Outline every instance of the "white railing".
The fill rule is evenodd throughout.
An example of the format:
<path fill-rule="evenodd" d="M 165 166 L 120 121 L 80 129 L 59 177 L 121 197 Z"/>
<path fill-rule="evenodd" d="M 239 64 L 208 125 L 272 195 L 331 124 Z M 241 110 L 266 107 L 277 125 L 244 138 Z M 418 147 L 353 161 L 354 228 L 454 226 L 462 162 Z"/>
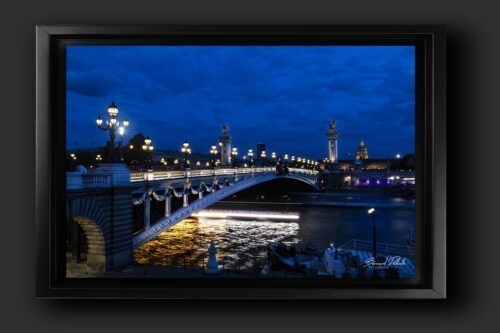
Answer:
<path fill-rule="evenodd" d="M 111 182 L 111 175 L 93 174 L 82 174 L 82 183 L 85 185 L 109 185 Z"/>
<path fill-rule="evenodd" d="M 256 167 L 254 168 L 230 168 L 208 169 L 199 169 L 182 171 L 178 170 L 168 171 L 151 171 L 131 172 L 130 181 L 133 182 L 139 182 L 147 180 L 161 180 L 178 179 L 189 178 L 232 175 L 239 175 L 260 174 L 264 173 L 275 172 L 275 167 Z M 313 174 L 318 172 L 313 170 L 295 169 L 290 169 L 290 171 L 305 174 Z"/>
<path fill-rule="evenodd" d="M 99 174 L 91 173 L 85 174 L 78 172 L 66 172 L 66 189 L 70 190 L 77 189 L 88 188 L 103 187 L 107 187 L 111 186 L 111 174 Z"/>
<path fill-rule="evenodd" d="M 382 242 L 376 242 L 376 249 L 379 254 L 388 256 L 389 255 L 397 255 L 405 257 L 414 258 L 415 256 L 415 250 L 413 246 L 408 246 L 388 243 Z M 338 248 L 349 250 L 353 250 L 370 252 L 373 251 L 373 242 L 371 241 L 356 239 L 352 239 L 343 245 Z"/>
<path fill-rule="evenodd" d="M 243 176 L 248 176 L 256 174 L 276 173 L 275 167 L 256 167 L 250 168 L 246 168 L 230 168 L 208 169 L 180 170 L 173 170 L 169 171 L 165 170 L 157 171 L 134 171 L 130 172 L 130 182 L 133 183 L 146 181 L 163 180 L 170 180 L 192 178 L 197 178 L 219 176 L 219 177 L 240 175 Z M 84 174 L 76 172 L 69 172 L 67 175 L 67 189 L 74 189 L 84 187 L 102 187 L 111 185 L 111 174 L 94 172 Z M 289 175 L 298 175 L 310 178 L 314 178 L 318 175 L 318 171 L 305 169 L 293 168 L 289 168 Z"/>

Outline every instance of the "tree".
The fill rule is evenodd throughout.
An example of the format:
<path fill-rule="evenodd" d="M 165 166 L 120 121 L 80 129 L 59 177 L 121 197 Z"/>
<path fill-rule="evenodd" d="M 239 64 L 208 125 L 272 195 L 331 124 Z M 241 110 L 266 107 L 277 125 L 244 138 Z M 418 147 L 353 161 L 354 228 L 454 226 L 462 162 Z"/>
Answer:
<path fill-rule="evenodd" d="M 145 137 L 142 133 L 138 133 L 131 138 L 128 143 L 124 148 L 124 158 L 127 165 L 145 165 L 145 159 L 146 155 L 142 148 L 144 144 Z"/>
<path fill-rule="evenodd" d="M 415 170 L 415 158 L 413 154 L 406 154 L 403 159 L 402 168 L 405 170 Z"/>

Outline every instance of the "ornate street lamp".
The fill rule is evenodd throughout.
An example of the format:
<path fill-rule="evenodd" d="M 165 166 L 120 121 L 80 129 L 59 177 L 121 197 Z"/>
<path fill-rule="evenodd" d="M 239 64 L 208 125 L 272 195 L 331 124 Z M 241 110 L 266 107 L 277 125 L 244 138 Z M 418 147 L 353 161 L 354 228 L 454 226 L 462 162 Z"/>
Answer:
<path fill-rule="evenodd" d="M 376 222 L 375 224 L 376 213 L 375 208 L 371 208 L 368 210 L 368 214 L 372 217 L 373 227 L 373 253 L 374 261 L 377 262 L 376 245 Z M 374 272 L 375 274 L 375 271 Z"/>
<path fill-rule="evenodd" d="M 154 147 L 152 144 L 152 141 L 149 136 L 146 136 L 145 141 L 144 139 L 144 144 L 142 147 L 142 148 L 145 152 L 146 156 L 146 161 L 145 159 L 146 165 L 146 169 L 149 170 L 152 168 L 152 161 L 151 152 L 153 151 Z"/>
<path fill-rule="evenodd" d="M 211 148 L 210 153 L 212 156 L 212 165 L 215 169 L 216 165 L 216 161 L 215 163 L 217 157 L 218 151 L 217 152 L 217 147 L 216 145 L 212 145 Z"/>
<path fill-rule="evenodd" d="M 160 163 L 162 163 L 165 167 L 166 168 L 168 164 L 165 158 L 163 156 L 160 161 Z"/>
<path fill-rule="evenodd" d="M 110 156 L 112 162 L 119 162 L 121 158 L 120 153 L 122 145 L 122 140 L 125 133 L 125 129 L 128 127 L 129 123 L 127 119 L 124 120 L 122 126 L 120 126 L 120 122 L 117 117 L 119 110 L 113 101 L 109 106 L 107 110 L 109 118 L 104 125 L 100 115 L 96 121 L 98 129 L 108 132 L 109 137 L 110 139 L 107 143 L 108 148 Z M 120 137 L 120 142 L 115 143 L 117 132 Z"/>
<path fill-rule="evenodd" d="M 189 169 L 190 167 L 190 162 L 189 157 L 191 153 L 191 149 L 189 144 L 187 140 L 185 140 L 181 149 L 182 154 L 183 152 L 184 158 L 184 167 L 185 169 Z"/>
<path fill-rule="evenodd" d="M 237 147 L 233 147 L 231 153 L 233 166 L 236 167 L 236 159 L 238 154 L 238 150 Z"/>

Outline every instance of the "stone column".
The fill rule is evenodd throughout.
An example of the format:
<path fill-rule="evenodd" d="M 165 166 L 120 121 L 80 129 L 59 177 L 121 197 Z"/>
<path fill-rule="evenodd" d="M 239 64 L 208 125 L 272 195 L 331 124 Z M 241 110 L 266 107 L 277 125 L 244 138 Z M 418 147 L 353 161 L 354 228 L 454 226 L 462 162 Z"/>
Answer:
<path fill-rule="evenodd" d="M 332 163 L 338 163 L 338 149 L 337 142 L 339 133 L 338 132 L 332 125 L 330 129 L 326 134 L 328 139 L 328 148 L 329 162 Z"/>
<path fill-rule="evenodd" d="M 167 196 L 165 199 L 165 211 L 164 216 L 167 217 L 171 215 L 171 196 Z M 168 189 L 167 190 L 168 192 Z"/>
<path fill-rule="evenodd" d="M 220 137 L 221 147 L 220 146 L 221 152 L 221 165 L 224 166 L 230 166 L 231 164 L 231 137 L 228 132 L 229 128 L 228 127 L 224 125 L 222 134 Z"/>
<path fill-rule="evenodd" d="M 146 196 L 144 200 L 144 230 L 146 230 L 150 228 L 150 206 L 151 198 L 152 188 L 147 188 L 146 191 Z"/>

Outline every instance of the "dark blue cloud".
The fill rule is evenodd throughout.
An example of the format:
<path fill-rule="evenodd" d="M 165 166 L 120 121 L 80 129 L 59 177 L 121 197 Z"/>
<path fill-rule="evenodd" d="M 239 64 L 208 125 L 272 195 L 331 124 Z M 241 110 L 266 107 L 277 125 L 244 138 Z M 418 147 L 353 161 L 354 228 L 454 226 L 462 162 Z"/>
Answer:
<path fill-rule="evenodd" d="M 326 142 L 327 120 L 336 119 L 339 132 L 339 153 L 343 159 L 352 154 L 363 137 L 372 157 L 382 157 L 414 152 L 414 48 L 407 46 L 352 46 L 348 47 L 334 46 L 305 47 L 301 46 L 128 46 L 69 46 L 67 52 L 67 147 L 84 147 L 104 143 L 106 135 L 95 128 L 96 115 L 105 116 L 107 106 L 113 99 L 120 108 L 120 116 L 130 119 L 129 135 L 139 132 L 151 136 L 157 148 L 178 149 L 184 139 L 189 140 L 194 151 L 207 152 L 211 144 L 217 142 L 221 124 L 228 124 L 236 146 L 245 151 L 260 142 L 267 143 L 267 150 L 317 158 L 326 156 Z"/>

